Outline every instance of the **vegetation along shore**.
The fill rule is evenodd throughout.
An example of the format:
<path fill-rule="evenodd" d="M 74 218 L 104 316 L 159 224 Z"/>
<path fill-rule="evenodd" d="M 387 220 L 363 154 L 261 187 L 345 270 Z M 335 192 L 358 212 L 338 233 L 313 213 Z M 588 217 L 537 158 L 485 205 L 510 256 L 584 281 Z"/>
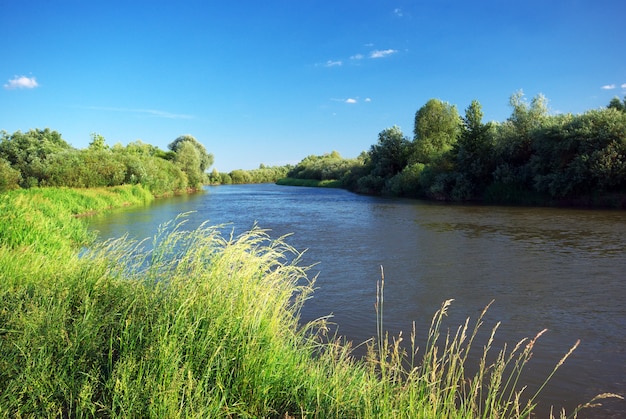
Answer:
<path fill-rule="evenodd" d="M 473 339 L 482 323 L 482 316 L 447 332 L 443 319 L 452 301 L 446 301 L 433 318 L 426 348 L 404 347 L 401 336 L 389 337 L 384 330 L 384 275 L 379 283 L 376 311 L 380 333 L 368 343 L 368 357 L 361 359 L 352 358 L 349 344 L 326 334 L 325 319 L 301 325 L 298 310 L 313 291 L 313 282 L 299 263 L 299 253 L 280 239 L 272 239 L 260 228 L 234 238 L 222 236 L 215 227 L 205 226 L 186 231 L 183 217 L 163 226 L 151 242 L 139 243 L 126 238 L 96 244 L 87 233 L 86 220 L 75 215 L 112 206 L 146 202 L 143 187 L 128 186 L 103 190 L 56 188 L 38 188 L 1 194 L 0 244 L 0 417 L 427 417 L 530 417 L 538 394 L 524 394 L 519 376 L 532 355 L 538 336 L 492 354 L 491 341 L 477 343 Z M 473 345 L 483 346 L 483 354 L 475 368 L 468 368 L 468 353 Z M 569 354 L 551 371 L 546 371 L 546 383 Z"/>
<path fill-rule="evenodd" d="M 164 151 L 143 142 L 109 146 L 95 133 L 88 149 L 76 150 L 50 129 L 1 134 L 0 143 L 0 417 L 300 417 L 417 418 L 531 417 L 541 390 L 526 392 L 520 378 L 543 332 L 503 348 L 491 348 L 498 324 L 492 326 L 487 342 L 475 342 L 485 312 L 457 327 L 444 324 L 452 301 L 445 301 L 433 316 L 425 347 L 416 349 L 416 336 L 388 336 L 384 323 L 384 272 L 378 284 L 375 311 L 379 334 L 366 343 L 367 357 L 353 357 L 350 343 L 328 334 L 327 318 L 303 324 L 298 313 L 313 291 L 314 282 L 297 249 L 257 228 L 235 237 L 223 236 L 217 227 L 186 228 L 184 215 L 162 226 L 153 239 L 140 243 L 125 237 L 102 243 L 88 232 L 86 215 L 129 205 L 146 205 L 159 196 L 194 191 L 204 184 L 313 178 L 315 186 L 342 186 L 359 192 L 445 199 L 525 203 L 570 200 L 604 204 L 608 196 L 620 207 L 626 180 L 626 114 L 621 101 L 583 115 L 548 116 L 541 96 L 526 104 L 520 95 L 512 96 L 513 116 L 503 124 L 482 123 L 479 102 L 472 102 L 461 119 L 452 105 L 433 99 L 416 112 L 415 138 L 411 141 L 396 126 L 380 133 L 378 142 L 356 159 L 342 159 L 338 153 L 306 158 L 296 166 L 264 167 L 254 171 L 208 172 L 214 158 L 193 136 L 180 136 Z M 555 406 L 554 417 L 572 417 L 611 394 L 600 394 L 595 401 L 582 401 L 577 410 L 565 413 Z M 545 375 L 545 385 L 576 348 L 577 344 Z M 470 350 L 479 354 L 477 361 L 469 356 Z"/>
<path fill-rule="evenodd" d="M 396 126 L 381 131 L 375 144 L 355 159 L 345 159 L 335 152 L 319 156 L 308 156 L 287 172 L 290 178 L 337 182 L 342 187 L 358 193 L 409 197 L 454 202 L 476 202 L 490 204 L 574 206 L 626 208 L 626 100 L 613 99 L 606 108 L 594 109 L 578 115 L 549 113 L 547 99 L 540 95 L 527 102 L 520 91 L 510 97 L 511 116 L 504 122 L 483 122 L 482 106 L 475 100 L 466 108 L 464 116 L 460 116 L 455 105 L 433 98 L 416 112 L 412 140 Z"/>

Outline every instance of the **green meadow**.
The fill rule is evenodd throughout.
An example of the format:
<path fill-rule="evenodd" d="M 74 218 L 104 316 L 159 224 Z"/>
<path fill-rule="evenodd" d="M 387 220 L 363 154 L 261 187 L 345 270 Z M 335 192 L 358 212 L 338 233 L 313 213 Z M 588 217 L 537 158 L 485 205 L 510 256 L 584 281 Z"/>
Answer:
<path fill-rule="evenodd" d="M 417 350 L 415 333 L 389 337 L 384 326 L 384 272 L 379 280 L 376 307 L 378 334 L 367 342 L 367 357 L 353 357 L 350 344 L 330 334 L 326 318 L 302 324 L 298 312 L 313 292 L 314 280 L 300 260 L 300 253 L 282 238 L 274 239 L 259 227 L 234 238 L 211 225 L 187 228 L 184 215 L 164 225 L 149 240 L 138 242 L 125 237 L 100 243 L 88 232 L 86 215 L 129 205 L 146 205 L 153 196 L 140 185 L 100 189 L 37 188 L 0 193 L 0 417 L 77 417 L 328 418 L 481 418 L 531 417 L 540 393 L 526 393 L 520 378 L 542 333 L 498 350 L 491 348 L 498 325 L 494 326 L 486 342 L 475 339 L 482 325 L 482 315 L 457 326 L 447 326 L 444 319 L 452 301 L 445 301 L 432 319 L 415 319 L 432 322 L 425 346 Z M 580 410 L 597 402 L 593 400 L 566 414 L 555 405 L 554 417 L 575 417 Z M 546 384 L 575 347 L 553 369 L 545 372 Z M 480 355 L 470 361 L 470 349 Z"/>

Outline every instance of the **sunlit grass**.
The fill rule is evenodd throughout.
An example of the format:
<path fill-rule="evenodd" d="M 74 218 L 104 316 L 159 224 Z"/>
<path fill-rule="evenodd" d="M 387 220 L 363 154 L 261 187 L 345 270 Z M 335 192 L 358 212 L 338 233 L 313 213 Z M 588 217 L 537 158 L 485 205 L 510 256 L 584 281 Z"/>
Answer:
<path fill-rule="evenodd" d="M 276 184 L 284 186 L 295 186 L 316 187 L 337 188 L 341 188 L 341 182 L 338 180 L 325 180 L 307 179 L 303 179 L 293 178 L 285 177 L 287 178 L 282 178 L 277 181 Z"/>
<path fill-rule="evenodd" d="M 63 248 L 71 248 L 91 242 L 95 237 L 87 231 L 83 222 L 77 219 L 81 216 L 129 205 L 142 205 L 150 202 L 153 198 L 150 192 L 138 185 L 110 188 L 79 189 L 61 188 L 38 188 L 14 190 L 0 194 L 0 245 L 16 249 L 31 249 L 48 254 Z"/>
<path fill-rule="evenodd" d="M 307 268 L 301 265 L 300 253 L 287 244 L 287 238 L 273 239 L 259 227 L 235 237 L 223 233 L 224 227 L 203 225 L 189 231 L 184 216 L 162 226 L 153 239 L 141 242 L 123 238 L 93 245 L 78 258 L 75 246 L 59 245 L 53 253 L 33 244 L 18 246 L 0 245 L 0 417 L 198 417 L 419 418 L 530 417 L 537 395 L 525 395 L 519 375 L 529 360 L 540 335 L 492 355 L 491 347 L 498 325 L 494 326 L 479 361 L 471 361 L 468 355 L 483 321 L 484 314 L 449 331 L 443 324 L 452 301 L 446 301 L 433 318 L 423 351 L 417 352 L 415 330 L 407 349 L 401 335 L 389 338 L 384 329 L 384 276 L 379 284 L 376 311 L 379 335 L 369 342 L 368 356 L 360 360 L 352 356 L 350 344 L 328 335 L 325 318 L 302 325 L 299 313 L 315 287 Z M 55 223 L 36 218 L 21 227 L 58 235 Z M 468 374 L 468 362 L 479 362 L 473 375 Z M 555 371 L 546 371 L 547 381 Z"/>

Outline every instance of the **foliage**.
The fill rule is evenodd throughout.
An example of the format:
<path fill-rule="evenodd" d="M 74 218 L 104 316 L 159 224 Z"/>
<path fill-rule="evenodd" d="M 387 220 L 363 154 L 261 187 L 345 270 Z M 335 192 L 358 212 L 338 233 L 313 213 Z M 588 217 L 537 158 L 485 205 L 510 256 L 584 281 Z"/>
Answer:
<path fill-rule="evenodd" d="M 287 177 L 298 179 L 311 179 L 320 181 L 329 180 L 340 180 L 346 176 L 355 166 L 359 164 L 358 159 L 345 159 L 336 151 L 319 156 L 313 155 L 308 156 L 301 161 L 287 173 Z"/>
<path fill-rule="evenodd" d="M 41 186 L 63 186 L 85 188 L 116 186 L 124 183 L 126 176 L 126 167 L 123 162 L 117 159 L 111 151 L 104 148 L 91 147 L 84 150 L 69 149 L 55 154 L 49 157 L 44 179 L 40 181 Z"/>
<path fill-rule="evenodd" d="M 381 178 L 385 180 L 389 179 L 402 171 L 409 161 L 410 145 L 410 140 L 406 138 L 399 127 L 394 126 L 378 133 L 378 142 L 371 146 L 369 153 L 369 160 L 371 167 L 371 175 Z"/>
<path fill-rule="evenodd" d="M 214 159 L 213 155 L 207 152 L 204 146 L 191 135 L 184 135 L 179 137 L 169 144 L 168 148 L 175 153 L 173 160 L 176 164 L 186 175 L 189 187 L 195 189 L 208 182 L 208 178 L 206 171 L 213 163 Z"/>
<path fill-rule="evenodd" d="M 178 154 L 186 145 L 191 145 L 196 150 L 197 154 L 197 158 L 199 159 L 198 166 L 198 170 L 203 173 L 213 164 L 214 160 L 213 155 L 207 152 L 205 147 L 194 137 L 187 134 L 177 138 L 171 143 L 168 146 L 169 149 Z"/>
<path fill-rule="evenodd" d="M 19 184 L 21 179 L 21 175 L 19 171 L 13 168 L 7 160 L 0 158 L 0 193 L 5 191 L 19 188 Z"/>
<path fill-rule="evenodd" d="M 521 91 L 510 96 L 511 116 L 505 121 L 483 123 L 482 105 L 474 99 L 466 109 L 464 117 L 459 117 L 454 106 L 433 98 L 416 112 L 413 143 L 405 138 L 397 126 L 379 132 L 378 141 L 352 165 L 343 165 L 347 170 L 341 179 L 341 186 L 358 193 L 419 197 L 450 201 L 464 201 L 473 200 L 491 203 L 534 205 L 594 205 L 626 208 L 626 104 L 616 98 L 604 109 L 592 110 L 579 115 L 549 115 L 546 97 L 538 95 L 528 102 Z M 322 174 L 334 171 L 338 162 L 327 156 L 308 156 L 290 173 L 291 177 L 322 179 Z"/>
<path fill-rule="evenodd" d="M 431 162 L 450 150 L 456 142 L 460 133 L 461 127 L 461 119 L 455 106 L 437 99 L 431 99 L 415 113 L 413 152 L 412 161 L 427 164 Z"/>
<path fill-rule="evenodd" d="M 46 166 L 48 157 L 56 153 L 71 149 L 70 145 L 61 138 L 61 134 L 47 128 L 43 130 L 37 129 L 31 130 L 25 133 L 18 131 L 10 135 L 3 131 L 0 140 L 0 158 L 8 161 L 15 170 L 19 171 L 21 176 L 20 185 L 22 187 L 38 186 L 40 180 L 45 177 Z"/>
<path fill-rule="evenodd" d="M 402 171 L 394 176 L 386 182 L 384 192 L 395 196 L 420 197 L 423 195 L 423 190 L 421 186 L 420 177 L 424 171 L 425 165 L 421 163 L 416 163 L 405 166 Z"/>
<path fill-rule="evenodd" d="M 18 131 L 10 135 L 3 131 L 0 140 L 0 191 L 13 189 L 17 186 L 24 188 L 36 186 L 60 186 L 86 188 L 117 186 L 124 184 L 141 184 L 157 196 L 183 191 L 189 187 L 198 188 L 208 179 L 202 168 L 212 163 L 213 158 L 195 138 L 188 136 L 181 136 L 171 144 L 172 151 L 167 152 L 139 140 L 130 143 L 125 147 L 120 144 L 109 147 L 102 135 L 92 133 L 92 140 L 86 149 L 75 149 L 63 140 L 58 132 L 46 128 L 45 130 L 31 130 L 24 134 Z"/>
<path fill-rule="evenodd" d="M 482 107 L 478 101 L 474 100 L 466 109 L 460 138 L 451 151 L 451 155 L 457 175 L 455 180 L 455 184 L 451 193 L 457 200 L 463 200 L 472 199 L 482 194 L 484 190 L 491 180 L 492 174 L 495 168 L 495 161 L 493 153 L 494 137 L 494 124 L 490 123 L 484 124 L 482 120 L 483 116 Z"/>
<path fill-rule="evenodd" d="M 625 96 L 622 102 L 618 97 L 614 97 L 610 102 L 608 106 L 606 107 L 610 108 L 617 109 L 615 110 L 626 112 L 626 98 Z"/>
<path fill-rule="evenodd" d="M 534 177 L 534 186 L 537 191 L 549 193 L 551 197 L 560 198 L 575 195 L 589 194 L 595 191 L 623 191 L 626 187 L 626 113 L 610 107 L 605 109 L 593 110 L 577 117 L 569 115 L 553 119 L 554 123 L 536 135 L 533 145 L 535 152 L 531 160 Z"/>

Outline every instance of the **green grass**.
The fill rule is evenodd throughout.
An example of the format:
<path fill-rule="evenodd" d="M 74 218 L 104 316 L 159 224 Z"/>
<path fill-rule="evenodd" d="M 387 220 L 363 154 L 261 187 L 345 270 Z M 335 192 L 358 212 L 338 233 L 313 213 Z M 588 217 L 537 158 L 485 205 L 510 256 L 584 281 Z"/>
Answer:
<path fill-rule="evenodd" d="M 63 248 L 71 248 L 91 242 L 95 238 L 87 232 L 84 222 L 78 219 L 81 216 L 129 205 L 141 205 L 149 203 L 154 199 L 149 191 L 137 185 L 109 188 L 80 189 L 60 188 L 38 188 L 14 190 L 0 194 L 0 245 L 15 249 L 29 249 L 48 254 Z"/>
<path fill-rule="evenodd" d="M 307 268 L 300 265 L 300 254 L 282 239 L 272 239 L 258 227 L 237 237 L 223 236 L 221 228 L 204 225 L 192 230 L 185 229 L 185 216 L 163 225 L 151 241 L 137 242 L 124 238 L 91 245 L 89 251 L 77 257 L 76 240 L 49 251 L 33 244 L 16 246 L 0 241 L 0 417 L 191 417 L 250 418 L 254 417 L 361 418 L 473 418 L 530 417 L 537 396 L 524 394 L 518 377 L 530 358 L 538 336 L 518 343 L 513 349 L 490 354 L 494 329 L 472 376 L 468 374 L 468 355 L 482 322 L 482 316 L 447 333 L 443 322 L 451 302 L 447 300 L 434 316 L 423 352 L 417 352 L 413 332 L 407 354 L 400 336 L 390 338 L 384 331 L 384 275 L 379 283 L 376 310 L 379 334 L 368 343 L 368 355 L 363 359 L 353 358 L 349 344 L 327 335 L 326 319 L 301 325 L 299 314 L 303 304 L 314 292 Z M 52 220 L 43 223 L 40 216 L 24 227 L 52 235 L 63 234 Z M 67 218 L 59 212 L 50 216 L 75 221 L 85 229 L 84 223 L 68 214 Z M 18 194 L 11 198 L 20 202 L 25 198 Z M 555 371 L 546 371 L 547 381 Z"/>
<path fill-rule="evenodd" d="M 288 186 L 297 186 L 316 187 L 339 188 L 342 186 L 339 180 L 324 180 L 308 179 L 304 179 L 290 178 L 288 177 L 279 179 L 276 183 L 277 185 Z"/>

